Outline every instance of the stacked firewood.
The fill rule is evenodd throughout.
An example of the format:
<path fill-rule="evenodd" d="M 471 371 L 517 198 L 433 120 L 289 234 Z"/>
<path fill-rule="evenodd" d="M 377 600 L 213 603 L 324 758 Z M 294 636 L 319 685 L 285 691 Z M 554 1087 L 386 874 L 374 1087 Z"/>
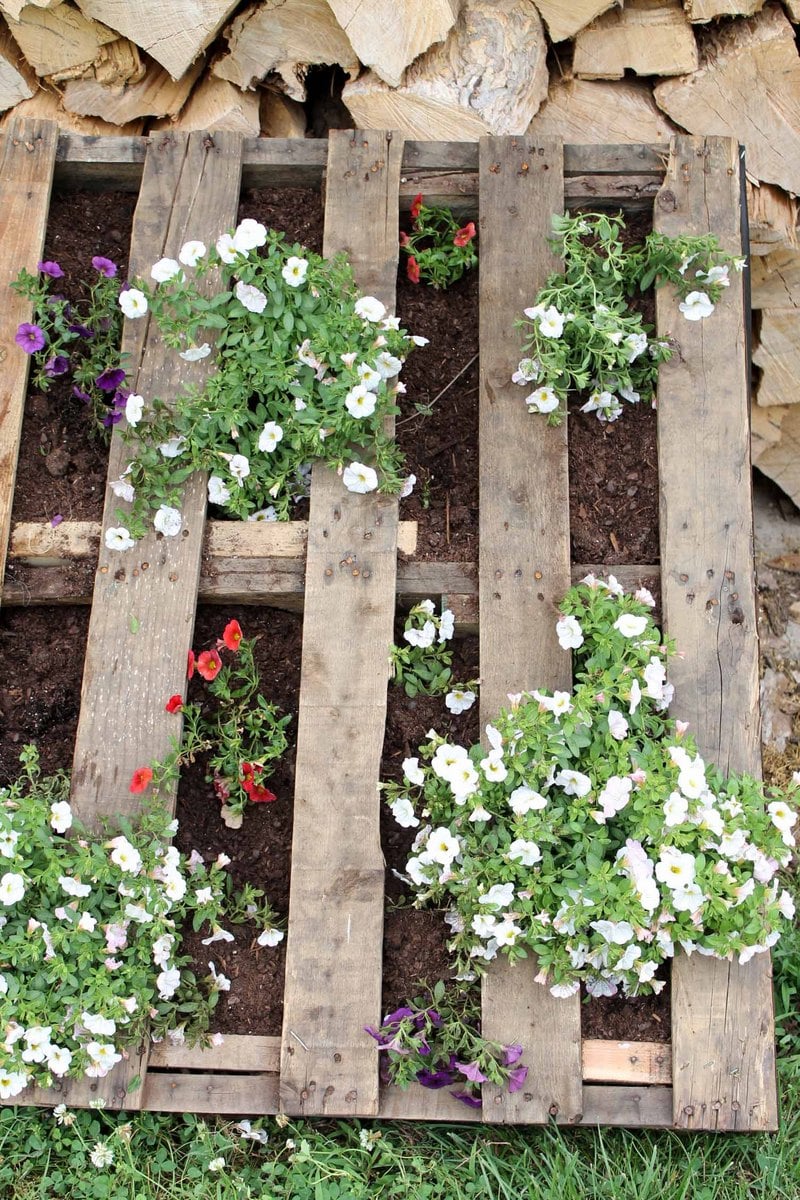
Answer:
<path fill-rule="evenodd" d="M 800 376 L 800 253 L 796 231 L 800 185 L 800 58 L 796 40 L 800 0 L 248 0 L 0 0 L 0 113 L 46 116 L 82 133 L 135 133 L 161 128 L 238 130 L 250 136 L 301 137 L 324 130 L 326 122 L 312 119 L 308 83 L 316 67 L 337 65 L 346 81 L 326 123 L 401 129 L 407 137 L 425 140 L 473 140 L 488 132 L 551 134 L 572 142 L 665 142 L 674 131 L 734 136 L 746 146 L 757 343 L 753 358 L 758 369 L 753 444 L 756 463 L 800 503 Z"/>

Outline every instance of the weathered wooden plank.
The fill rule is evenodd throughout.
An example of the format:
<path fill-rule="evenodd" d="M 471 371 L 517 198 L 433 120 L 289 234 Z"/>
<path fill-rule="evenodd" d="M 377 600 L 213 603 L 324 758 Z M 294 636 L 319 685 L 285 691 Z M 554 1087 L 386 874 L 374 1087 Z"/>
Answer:
<path fill-rule="evenodd" d="M 582 1042 L 582 1075 L 584 1082 L 599 1082 L 621 1084 L 670 1084 L 672 1079 L 671 1049 L 669 1043 L 631 1041 L 627 1042 L 616 1042 L 597 1039 L 587 1039 Z"/>
<path fill-rule="evenodd" d="M 752 537 L 748 372 L 743 289 L 735 279 L 708 323 L 682 321 L 666 288 L 657 293 L 657 327 L 677 339 L 677 353 L 660 370 L 658 424 L 661 558 L 664 623 L 683 654 L 670 668 L 677 695 L 676 712 L 689 721 L 703 756 L 725 769 L 760 773 L 758 651 Z M 778 1123 L 769 958 L 764 953 L 743 967 L 699 956 L 675 958 L 672 975 L 673 1100 L 675 1124 L 681 1128 L 731 1130 L 774 1129 Z M 715 232 L 728 252 L 741 253 L 740 152 L 734 140 L 684 137 L 675 138 L 664 186 L 655 205 L 656 228 L 668 234 Z"/>
<path fill-rule="evenodd" d="M 555 630 L 555 605 L 570 585 L 569 509 L 566 424 L 556 428 L 531 418 L 509 373 L 519 353 L 519 337 L 513 322 L 558 262 L 547 244 L 551 215 L 563 209 L 563 155 L 560 143 L 524 138 L 485 138 L 480 143 L 480 226 L 481 230 L 480 329 L 481 362 L 479 412 L 480 470 L 479 563 L 481 725 L 492 719 L 507 702 L 507 693 L 538 687 L 570 687 L 569 657 L 559 648 Z M 512 967 L 505 958 L 493 963 L 482 983 L 483 1031 L 492 1040 L 523 1043 L 529 1072 L 526 1087 L 513 1094 L 486 1084 L 483 1089 L 483 1118 L 503 1122 L 542 1122 L 553 1116 L 571 1123 L 581 1110 L 580 1015 L 578 998 L 556 999 L 534 980 L 538 967 L 532 956 Z"/>
<path fill-rule="evenodd" d="M 179 1070 L 197 1070 L 229 1074 L 237 1072 L 278 1072 L 280 1057 L 280 1038 L 260 1035 L 226 1035 L 221 1046 L 205 1048 L 184 1045 L 173 1045 L 166 1041 L 152 1045 L 150 1052 L 149 1065 L 150 1069 Z"/>
<path fill-rule="evenodd" d="M 18 325 L 31 317 L 31 304 L 8 287 L 23 267 L 35 274 L 43 249 L 57 144 L 57 128 L 50 123 L 37 120 L 15 119 L 0 136 L 0 292 L 3 298 L 2 374 L 0 378 L 0 586 L 3 578 L 10 534 L 13 496 L 30 360 L 13 341 Z"/>
<path fill-rule="evenodd" d="M 391 642 L 396 582 L 398 505 L 395 497 L 347 494 L 336 474 L 318 465 L 312 476 L 298 734 L 290 904 L 280 1090 L 282 1108 L 289 1113 L 375 1115 L 378 1110 L 378 1057 L 376 1044 L 362 1029 L 380 1018 L 384 868 L 380 845 L 378 780 L 385 723 L 389 646 Z M 380 132 L 338 131 L 330 139 L 324 245 L 325 255 L 347 251 L 360 287 L 393 309 L 398 255 L 398 186 L 402 157 L 402 137 Z"/>
<path fill-rule="evenodd" d="M 175 1112 L 249 1117 L 274 1114 L 279 1111 L 278 1094 L 278 1075 L 272 1073 L 234 1074 L 216 1073 L 208 1074 L 149 1071 L 144 1084 L 142 1108 L 148 1111 Z"/>
<path fill-rule="evenodd" d="M 139 801 L 128 790 L 134 768 L 167 755 L 176 727 L 157 698 L 185 688 L 186 656 L 192 637 L 205 516 L 206 480 L 199 474 L 187 486 L 183 504 L 184 536 L 168 540 L 152 532 L 128 552 L 113 554 L 101 546 L 92 606 L 72 778 L 72 805 L 86 826 L 94 827 L 102 815 L 135 815 Z M 241 140 L 236 134 L 218 134 L 212 142 L 201 135 L 175 136 L 150 143 L 140 199 L 136 209 L 131 250 L 132 274 L 144 273 L 150 263 L 167 253 L 175 255 L 188 237 L 212 241 L 220 227 L 235 219 L 239 197 Z M 202 376 L 166 349 L 149 317 L 126 323 L 123 341 L 134 389 L 146 397 L 169 396 L 182 379 Z M 97 1089 L 112 1104 L 135 1108 L 142 1103 L 142 1086 L 129 1090 L 134 1073 L 142 1077 L 141 1065 L 131 1061 L 116 1068 Z M 109 479 L 118 478 L 129 454 L 116 430 L 110 448 Z M 105 506 L 103 529 L 116 524 L 116 502 L 111 495 Z"/>
<path fill-rule="evenodd" d="M 635 1087 L 600 1085 L 588 1085 L 583 1088 L 583 1100 L 582 1125 L 602 1125 L 633 1128 L 669 1128 L 672 1124 L 672 1088 L 664 1086 Z"/>

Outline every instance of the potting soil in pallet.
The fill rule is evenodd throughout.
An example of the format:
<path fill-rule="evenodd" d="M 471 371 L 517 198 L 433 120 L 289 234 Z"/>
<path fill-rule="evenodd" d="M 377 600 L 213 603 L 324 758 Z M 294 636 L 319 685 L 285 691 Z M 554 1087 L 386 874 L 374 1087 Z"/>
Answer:
<path fill-rule="evenodd" d="M 526 1086 L 512 1095 L 484 1084 L 482 1112 L 466 1111 L 444 1091 L 397 1091 L 379 1086 L 378 1047 L 362 1028 L 380 1019 L 384 881 L 377 788 L 386 714 L 387 659 L 397 595 L 441 595 L 480 629 L 481 723 L 491 720 L 512 690 L 570 686 L 555 634 L 554 607 L 571 583 L 566 425 L 554 429 L 528 415 L 510 378 L 519 350 L 513 322 L 557 264 L 547 246 L 551 216 L 569 204 L 654 203 L 654 227 L 670 234 L 715 232 L 731 254 L 743 249 L 740 152 L 726 139 L 680 137 L 664 146 L 572 147 L 521 138 L 486 138 L 479 145 L 407 144 L 396 133 L 335 132 L 329 142 L 244 141 L 232 134 L 97 140 L 63 135 L 46 122 L 16 121 L 0 142 L 0 282 L 4 297 L 4 351 L 28 311 L 6 288 L 23 264 L 33 271 L 41 253 L 53 173 L 97 187 L 140 187 L 131 248 L 131 274 L 142 273 L 190 236 L 211 241 L 234 221 L 241 183 L 325 186 L 325 254 L 347 253 L 361 289 L 394 307 L 399 207 L 418 191 L 480 218 L 480 562 L 471 564 L 398 561 L 398 548 L 413 549 L 413 531 L 399 521 L 396 498 L 346 493 L 334 473 L 315 466 L 308 526 L 213 524 L 204 551 L 206 488 L 200 477 L 190 481 L 183 506 L 183 536 L 168 541 L 151 534 L 123 555 L 99 551 L 74 764 L 71 802 L 84 823 L 136 810 L 127 782 L 137 765 L 166 755 L 174 723 L 153 700 L 170 694 L 191 643 L 197 596 L 304 608 L 304 618 L 283 1036 L 230 1036 L 215 1050 L 143 1045 L 102 1080 L 65 1081 L 48 1093 L 30 1088 L 15 1102 L 84 1105 L 101 1098 L 116 1107 L 247 1114 L 274 1113 L 673 1127 L 681 1129 L 768 1130 L 778 1122 L 768 954 L 744 965 L 679 954 L 672 968 L 672 1044 L 581 1041 L 579 998 L 557 999 L 535 981 L 536 962 L 493 963 L 483 983 L 483 1031 L 489 1038 L 525 1045 Z M 753 571 L 745 296 L 732 286 L 711 327 L 682 321 L 674 358 L 660 369 L 658 424 L 662 601 L 665 627 L 684 653 L 672 673 L 702 754 L 726 769 L 759 774 L 758 662 Z M 8 544 L 15 559 L 41 563 L 36 600 L 70 598 L 64 564 L 97 553 L 99 527 L 90 523 L 10 528 L 13 482 L 28 364 L 7 352 L 0 410 L 0 577 Z M 183 376 L 147 320 L 126 324 L 124 348 L 136 392 L 166 394 Z M 113 433 L 108 479 L 117 479 L 125 463 L 123 441 Z M 657 327 L 668 330 L 667 298 L 658 295 Z M 114 523 L 114 496 L 107 502 L 103 528 Z M 21 601 L 10 579 L 3 602 Z M 624 582 L 636 569 L 615 571 Z"/>

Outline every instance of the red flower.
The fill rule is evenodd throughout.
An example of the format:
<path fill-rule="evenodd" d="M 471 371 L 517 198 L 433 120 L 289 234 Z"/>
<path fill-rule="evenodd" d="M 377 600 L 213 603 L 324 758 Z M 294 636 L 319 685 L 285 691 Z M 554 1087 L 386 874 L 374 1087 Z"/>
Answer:
<path fill-rule="evenodd" d="M 413 200 L 410 210 L 412 218 L 416 219 L 419 215 L 422 206 L 423 198 L 422 193 L 418 193 Z"/>
<path fill-rule="evenodd" d="M 153 778 L 153 770 L 148 767 L 136 768 L 132 776 L 129 788 L 130 792 L 136 794 L 144 793 Z"/>
<path fill-rule="evenodd" d="M 410 240 L 410 236 L 403 231 L 401 231 L 399 236 L 400 242 L 400 246 L 404 247 L 409 244 Z"/>
<path fill-rule="evenodd" d="M 418 284 L 420 280 L 420 270 L 419 265 L 415 257 L 413 255 L 408 257 L 407 266 L 407 276 L 410 281 L 415 284 Z"/>
<path fill-rule="evenodd" d="M 228 622 L 223 632 L 222 639 L 223 645 L 230 650 L 237 651 L 243 635 L 239 622 L 234 619 Z"/>
<path fill-rule="evenodd" d="M 187 679 L 191 680 L 194 674 L 196 662 L 194 651 L 190 648 L 188 652 L 187 673 Z"/>
<path fill-rule="evenodd" d="M 476 230 L 473 222 L 469 222 L 467 225 L 459 229 L 455 235 L 453 241 L 455 246 L 462 247 L 467 245 L 476 235 Z"/>
<path fill-rule="evenodd" d="M 165 707 L 165 711 L 172 713 L 180 712 L 183 705 L 183 699 L 181 694 L 174 694 L 169 699 Z"/>
<path fill-rule="evenodd" d="M 253 803 L 270 802 L 276 800 L 276 795 L 267 788 L 257 782 L 255 776 L 261 774 L 264 767 L 260 764 L 253 764 L 245 762 L 242 765 L 242 773 L 241 786 Z"/>
<path fill-rule="evenodd" d="M 196 663 L 198 673 L 207 681 L 214 681 L 222 666 L 222 662 L 218 653 L 215 649 L 202 651 L 197 658 Z"/>

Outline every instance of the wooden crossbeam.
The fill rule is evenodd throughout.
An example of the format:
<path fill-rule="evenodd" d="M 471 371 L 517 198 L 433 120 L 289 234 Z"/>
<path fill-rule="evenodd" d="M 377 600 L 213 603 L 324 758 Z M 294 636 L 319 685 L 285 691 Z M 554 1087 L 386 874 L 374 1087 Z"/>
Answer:
<path fill-rule="evenodd" d="M 683 321 L 667 288 L 657 293 L 658 332 L 670 332 L 677 343 L 676 354 L 660 370 L 658 428 L 661 558 L 668 566 L 662 577 L 663 622 L 682 653 L 669 670 L 676 689 L 675 713 L 689 721 L 702 755 L 726 770 L 741 770 L 761 775 L 757 619 L 754 581 L 752 491 L 749 450 L 749 372 L 745 332 L 746 313 L 741 282 L 735 276 L 708 323 Z M 673 1101 L 675 1125 L 683 1129 L 770 1130 L 778 1127 L 770 962 L 767 954 L 758 955 L 745 966 L 679 953 L 672 968 Z M 655 207 L 655 228 L 669 235 L 717 233 L 724 249 L 741 255 L 741 160 L 738 144 L 728 139 L 675 137 L 665 180 Z"/>

